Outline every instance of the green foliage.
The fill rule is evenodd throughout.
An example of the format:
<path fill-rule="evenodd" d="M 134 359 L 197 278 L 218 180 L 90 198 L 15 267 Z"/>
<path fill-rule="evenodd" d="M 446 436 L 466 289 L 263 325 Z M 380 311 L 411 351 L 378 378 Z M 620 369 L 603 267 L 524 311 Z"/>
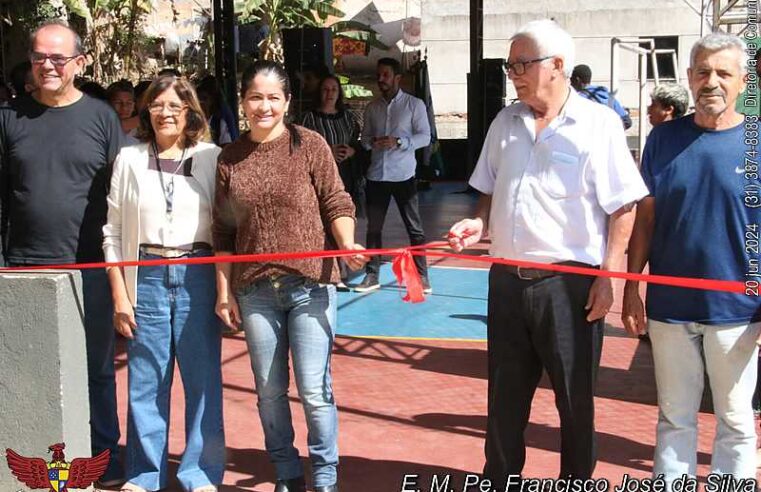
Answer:
<path fill-rule="evenodd" d="M 87 4 L 86 0 L 64 0 L 64 3 L 70 12 L 83 18 L 88 22 L 88 24 L 92 22 L 92 13 L 90 8 Z"/>
<path fill-rule="evenodd" d="M 152 0 L 63 0 L 69 12 L 85 19 L 89 24 L 106 17 L 116 20 L 127 20 L 134 15 L 142 16 L 151 12 L 152 8 Z"/>
<path fill-rule="evenodd" d="M 157 49 L 157 40 L 144 32 L 146 18 L 156 5 L 170 3 L 174 6 L 173 0 L 13 0 L 7 4 L 5 21 L 11 25 L 7 29 L 17 32 L 12 39 L 22 39 L 43 21 L 54 18 L 66 19 L 82 38 L 89 63 L 87 70 L 89 75 L 105 85 L 123 77 L 136 79 L 152 73 L 156 65 L 149 59 Z M 197 49 L 198 54 L 190 61 L 206 69 L 208 65 L 207 57 L 208 51 L 213 51 L 211 44 L 211 23 L 206 26 L 205 39 L 198 44 L 207 43 Z M 211 15 L 206 9 L 201 9 L 207 17 Z"/>
<path fill-rule="evenodd" d="M 388 46 L 381 42 L 377 36 L 377 33 L 368 26 L 357 22 L 350 21 L 345 23 L 341 22 L 335 24 L 331 27 L 334 37 L 341 37 L 365 42 L 369 48 L 375 48 L 381 50 L 389 50 Z M 348 23 L 357 24 L 363 27 L 353 27 L 337 26 L 337 24 L 350 24 Z"/>
<path fill-rule="evenodd" d="M 257 21 L 269 27 L 269 34 L 259 47 L 263 58 L 282 61 L 283 57 L 280 35 L 281 29 L 299 27 L 322 27 L 330 16 L 341 18 L 346 14 L 334 7 L 334 0 L 235 0 L 235 10 L 239 15 L 242 23 Z"/>
<path fill-rule="evenodd" d="M 318 27 L 323 25 L 329 16 L 344 17 L 344 13 L 333 6 L 334 0 L 235 0 L 235 11 L 240 14 L 242 22 L 261 21 L 276 30 L 287 28 L 309 26 Z"/>
<path fill-rule="evenodd" d="M 65 17 L 65 9 L 53 6 L 48 1 L 34 0 L 29 1 L 13 2 L 9 4 L 8 18 L 12 27 L 16 27 L 23 31 L 31 32 L 38 24 L 50 19 Z"/>
<path fill-rule="evenodd" d="M 372 97 L 373 93 L 362 85 L 352 84 L 342 84 L 343 89 L 345 98 L 349 99 L 356 98 L 367 98 Z"/>
<path fill-rule="evenodd" d="M 146 15 L 153 9 L 152 0 L 62 0 L 70 13 L 85 20 L 86 30 L 83 37 L 88 51 L 92 58 L 93 77 L 102 82 L 108 82 L 129 75 L 135 71 L 140 72 L 139 62 L 142 50 L 152 42 L 144 35 L 141 28 Z"/>
<path fill-rule="evenodd" d="M 355 84 L 351 84 L 348 76 L 340 74 L 334 74 L 338 78 L 341 85 L 346 99 L 359 98 L 365 98 L 372 97 L 373 93 L 365 87 L 361 85 Z"/>

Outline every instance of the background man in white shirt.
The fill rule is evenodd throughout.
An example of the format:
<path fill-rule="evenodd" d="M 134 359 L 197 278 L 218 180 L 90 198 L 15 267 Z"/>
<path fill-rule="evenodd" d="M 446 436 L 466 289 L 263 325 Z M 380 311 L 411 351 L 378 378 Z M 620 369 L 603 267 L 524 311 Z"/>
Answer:
<path fill-rule="evenodd" d="M 366 150 L 371 150 L 371 163 L 367 173 L 366 193 L 368 226 L 367 231 L 367 248 L 382 248 L 382 230 L 391 197 L 395 200 L 410 239 L 411 245 L 420 245 L 426 242 L 419 213 L 416 185 L 414 177 L 416 165 L 415 150 L 430 145 L 431 134 L 425 105 L 423 101 L 398 89 L 402 76 L 400 62 L 391 58 L 381 58 L 377 65 L 377 81 L 382 95 L 366 106 L 361 141 Z M 379 288 L 380 257 L 374 256 L 367 265 L 365 278 L 354 290 L 358 292 L 368 292 Z M 415 263 L 422 280 L 424 292 L 430 293 L 431 289 L 427 274 L 426 257 L 416 255 Z"/>
<path fill-rule="evenodd" d="M 461 220 L 450 229 L 450 244 L 456 252 L 479 241 L 489 224 L 492 256 L 534 262 L 592 266 L 608 270 L 620 266 L 632 225 L 631 206 L 648 192 L 628 149 L 619 116 L 608 107 L 586 100 L 570 89 L 569 80 L 574 61 L 573 38 L 550 19 L 529 22 L 512 37 L 507 69 L 521 102 L 503 109 L 492 123 L 470 184 L 482 193 L 477 218 Z M 604 317 L 614 300 L 609 278 L 555 273 L 544 270 L 495 265 L 490 270 L 487 338 L 489 383 L 485 476 L 502 491 L 508 474 L 520 474 L 525 461 L 524 431 L 528 421 L 533 396 L 543 370 L 547 371 L 554 390 L 561 423 L 561 477 L 590 478 L 596 464 L 593 397 L 602 344 Z"/>

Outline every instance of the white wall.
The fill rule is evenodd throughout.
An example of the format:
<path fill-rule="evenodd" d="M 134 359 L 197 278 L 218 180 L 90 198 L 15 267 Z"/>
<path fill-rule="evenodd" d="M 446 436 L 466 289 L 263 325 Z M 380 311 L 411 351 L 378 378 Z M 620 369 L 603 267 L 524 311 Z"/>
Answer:
<path fill-rule="evenodd" d="M 575 37 L 578 63 L 585 63 L 593 69 L 593 83 L 610 86 L 611 37 L 646 36 L 680 36 L 679 57 L 680 71 L 685 78 L 690 47 L 700 34 L 700 17 L 680 0 L 543 0 L 484 0 L 484 58 L 506 58 L 510 36 L 524 23 L 534 19 L 552 17 Z M 423 0 L 421 16 L 423 43 L 428 49 L 434 105 L 437 113 L 465 112 L 467 107 L 466 75 L 469 69 L 469 0 Z M 633 107 L 638 104 L 637 59 L 633 53 L 623 52 L 620 57 L 621 75 L 619 98 L 625 106 Z M 508 98 L 516 97 L 508 81 Z"/>

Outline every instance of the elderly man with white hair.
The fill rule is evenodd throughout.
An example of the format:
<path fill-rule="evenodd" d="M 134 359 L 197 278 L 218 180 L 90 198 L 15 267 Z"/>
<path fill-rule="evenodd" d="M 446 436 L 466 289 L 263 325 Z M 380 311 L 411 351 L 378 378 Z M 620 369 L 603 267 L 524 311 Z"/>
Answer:
<path fill-rule="evenodd" d="M 737 113 L 734 105 L 747 80 L 747 57 L 745 43 L 735 35 L 711 34 L 698 41 L 692 49 L 688 77 L 696 113 L 658 126 L 650 134 L 643 154 L 642 173 L 650 192 L 638 205 L 634 230 L 628 249 L 628 271 L 641 272 L 647 262 L 652 274 L 744 282 L 753 262 L 758 261 L 759 213 L 757 139 L 758 118 Z M 761 325 L 761 304 L 755 284 L 749 283 L 745 294 L 680 288 L 649 284 L 647 290 L 647 324 L 637 282 L 627 282 L 624 293 L 623 322 L 632 334 L 642 334 L 648 327 L 652 341 L 659 409 L 653 474 L 664 474 L 668 483 L 685 474 L 695 476 L 697 465 L 697 417 L 703 391 L 704 371 L 708 373 L 717 425 L 711 465 L 712 473 L 732 475 L 736 479 L 753 479 L 756 475 L 754 419 L 751 402 L 757 374 L 757 341 Z"/>
<path fill-rule="evenodd" d="M 551 20 L 530 21 L 513 36 L 506 69 L 521 101 L 502 110 L 491 125 L 470 184 L 482 193 L 476 218 L 462 220 L 450 228 L 450 244 L 456 252 L 477 242 L 490 229 L 492 256 L 533 262 L 611 269 L 620 266 L 633 221 L 632 206 L 648 192 L 629 151 L 619 116 L 609 108 L 583 98 L 570 88 L 569 79 L 574 63 L 574 39 Z M 559 273 L 547 270 L 494 265 L 489 274 L 488 325 L 488 360 L 489 384 L 485 476 L 502 491 L 507 475 L 520 474 L 525 462 L 524 432 L 528 422 L 532 399 L 544 368 L 548 372 L 554 390 L 561 423 L 561 477 L 590 478 L 596 464 L 593 397 L 601 353 L 604 319 L 614 300 L 609 278 Z"/>

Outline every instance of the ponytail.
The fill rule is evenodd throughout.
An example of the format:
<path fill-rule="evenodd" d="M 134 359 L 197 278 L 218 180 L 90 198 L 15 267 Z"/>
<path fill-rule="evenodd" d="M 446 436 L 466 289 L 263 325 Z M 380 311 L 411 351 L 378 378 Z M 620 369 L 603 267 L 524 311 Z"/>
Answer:
<path fill-rule="evenodd" d="M 290 135 L 290 139 L 289 154 L 293 154 L 294 150 L 298 149 L 301 145 L 302 140 L 299 132 L 296 125 L 292 123 L 286 123 L 286 127 Z"/>

